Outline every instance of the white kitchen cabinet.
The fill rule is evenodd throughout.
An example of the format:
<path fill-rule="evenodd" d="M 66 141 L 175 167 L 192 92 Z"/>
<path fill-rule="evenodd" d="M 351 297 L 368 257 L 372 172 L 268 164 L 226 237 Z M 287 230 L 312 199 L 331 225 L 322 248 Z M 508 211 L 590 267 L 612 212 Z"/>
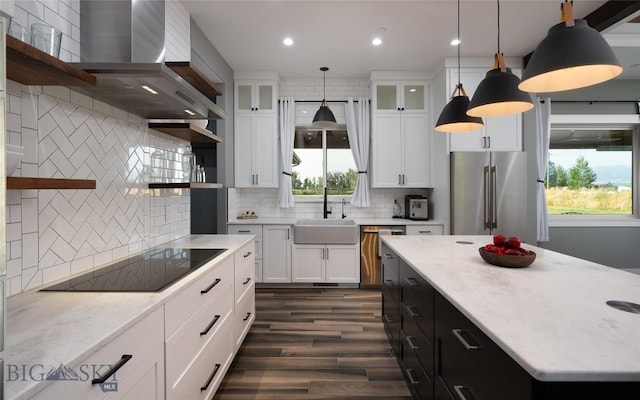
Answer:
<path fill-rule="evenodd" d="M 277 127 L 277 113 L 270 114 L 235 114 L 235 187 L 240 188 L 275 188 L 279 186 L 278 173 L 279 169 L 277 147 L 278 142 Z"/>
<path fill-rule="evenodd" d="M 477 131 L 449 133 L 449 141 L 450 151 L 522 151 L 522 113 L 499 117 L 483 117 L 484 128 Z M 472 97 L 479 84 L 484 78 L 489 68 L 460 68 L 461 82 L 468 96 Z M 451 94 L 458 82 L 458 68 L 451 68 L 447 70 L 448 82 L 447 93 Z M 515 75 L 520 75 L 520 69 L 512 69 Z"/>
<path fill-rule="evenodd" d="M 443 235 L 444 231 L 443 225 L 406 225 L 406 235 Z"/>
<path fill-rule="evenodd" d="M 292 260 L 292 282 L 297 283 L 358 283 L 360 279 L 359 256 L 359 252 L 358 245 L 301 245 L 294 245 Z"/>
<path fill-rule="evenodd" d="M 235 253 L 235 287 L 234 291 L 235 297 L 235 320 L 234 322 L 236 351 L 239 348 L 247 334 L 255 318 L 255 281 L 254 277 L 255 263 L 255 255 L 252 244 L 249 243 Z"/>
<path fill-rule="evenodd" d="M 254 244 L 254 252 L 255 272 L 254 279 L 256 283 L 262 282 L 262 250 L 263 246 L 262 241 L 262 232 L 263 228 L 262 225 L 229 224 L 228 227 L 228 234 L 255 235 Z"/>
<path fill-rule="evenodd" d="M 421 80 L 384 80 L 371 83 L 373 93 L 372 100 L 372 110 L 376 113 L 392 113 L 400 111 L 407 113 L 425 113 L 427 110 L 427 95 L 428 87 L 426 82 Z"/>
<path fill-rule="evenodd" d="M 263 225 L 263 255 L 262 282 L 267 283 L 291 283 L 291 225 Z"/>
<path fill-rule="evenodd" d="M 399 111 L 399 112 L 374 115 L 372 121 L 372 154 L 371 165 L 372 173 L 371 188 L 422 188 L 430 186 L 429 150 L 429 137 L 430 133 L 427 114 L 409 114 Z"/>
<path fill-rule="evenodd" d="M 235 109 L 236 113 L 277 113 L 277 102 L 278 84 L 277 80 L 257 80 L 250 79 L 246 80 L 235 80 Z"/>
<path fill-rule="evenodd" d="M 371 157 L 371 188 L 423 188 L 431 185 L 429 162 L 431 129 L 429 121 L 427 97 L 428 85 L 427 80 L 405 79 L 378 79 L 372 74 L 371 88 L 372 96 Z M 400 78 L 411 74 L 400 74 Z"/>
<path fill-rule="evenodd" d="M 54 380 L 31 399 L 68 399 L 72 400 L 97 399 L 161 399 L 165 398 L 164 363 L 164 320 L 162 307 L 159 307 L 116 338 L 85 359 L 71 365 L 60 366 L 60 374 L 68 374 L 74 371 L 78 376 L 78 380 Z M 92 383 L 92 380 L 101 377 L 107 378 L 104 383 Z M 115 368 L 121 364 L 120 369 Z"/>

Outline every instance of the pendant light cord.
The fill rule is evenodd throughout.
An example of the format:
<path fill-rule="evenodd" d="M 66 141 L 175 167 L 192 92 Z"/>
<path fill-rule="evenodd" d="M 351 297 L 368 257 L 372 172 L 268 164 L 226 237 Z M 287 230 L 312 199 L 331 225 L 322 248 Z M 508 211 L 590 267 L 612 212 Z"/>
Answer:
<path fill-rule="evenodd" d="M 323 71 L 323 100 L 326 100 L 326 71 Z"/>
<path fill-rule="evenodd" d="M 500 54 L 500 4 L 499 0 L 497 0 L 497 34 L 498 54 Z"/>
<path fill-rule="evenodd" d="M 460 0 L 458 0 L 457 5 L 457 37 L 458 41 L 457 50 L 458 74 L 458 89 L 459 95 L 463 95 L 461 93 L 462 89 L 460 88 L 462 87 L 461 82 L 461 71 L 460 73 L 461 68 L 460 55 L 461 50 L 460 49 L 461 45 L 460 30 Z"/>

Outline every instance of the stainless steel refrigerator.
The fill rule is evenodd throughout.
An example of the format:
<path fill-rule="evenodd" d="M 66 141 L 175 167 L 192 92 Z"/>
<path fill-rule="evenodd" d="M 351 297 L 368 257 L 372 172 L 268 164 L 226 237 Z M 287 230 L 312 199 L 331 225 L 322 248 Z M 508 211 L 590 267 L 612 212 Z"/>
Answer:
<path fill-rule="evenodd" d="M 526 152 L 453 152 L 450 156 L 451 170 L 451 234 L 502 234 L 506 236 L 516 236 L 523 235 L 526 229 L 526 211 L 527 207 L 526 188 Z"/>

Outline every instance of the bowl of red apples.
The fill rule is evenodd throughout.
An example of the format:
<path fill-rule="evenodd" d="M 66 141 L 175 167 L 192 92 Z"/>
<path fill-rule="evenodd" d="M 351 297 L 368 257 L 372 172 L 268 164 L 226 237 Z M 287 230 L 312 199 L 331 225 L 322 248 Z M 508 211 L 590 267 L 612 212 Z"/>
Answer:
<path fill-rule="evenodd" d="M 479 248 L 480 255 L 487 263 L 498 266 L 512 268 L 521 268 L 526 267 L 533 263 L 536 257 L 535 252 L 522 248 L 520 239 L 514 236 L 510 237 L 506 237 L 498 234 L 493 236 L 493 242 Z"/>

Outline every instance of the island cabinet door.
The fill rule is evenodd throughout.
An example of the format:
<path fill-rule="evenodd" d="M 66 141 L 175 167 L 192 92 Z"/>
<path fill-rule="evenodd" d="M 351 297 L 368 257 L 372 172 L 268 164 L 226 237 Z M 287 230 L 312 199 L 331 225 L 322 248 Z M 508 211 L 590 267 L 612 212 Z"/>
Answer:
<path fill-rule="evenodd" d="M 436 359 L 436 369 L 437 373 L 453 396 L 462 399 L 489 400 L 532 400 L 532 380 L 529 374 L 523 369 L 478 328 L 440 294 L 436 292 L 435 299 L 435 330 L 438 347 L 438 355 Z"/>

